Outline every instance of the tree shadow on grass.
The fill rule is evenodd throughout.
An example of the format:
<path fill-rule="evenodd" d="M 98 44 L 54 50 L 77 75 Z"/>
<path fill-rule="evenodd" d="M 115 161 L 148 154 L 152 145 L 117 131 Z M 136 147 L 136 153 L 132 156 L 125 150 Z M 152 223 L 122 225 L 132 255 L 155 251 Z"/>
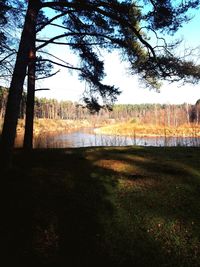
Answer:
<path fill-rule="evenodd" d="M 128 151 L 115 149 L 98 153 L 98 149 L 90 154 L 90 149 L 60 150 L 36 150 L 29 154 L 25 155 L 19 151 L 16 151 L 13 170 L 9 173 L 4 174 L 1 193 L 3 208 L 3 241 L 7 266 L 17 265 L 24 266 L 46 266 L 50 267 L 57 266 L 68 266 L 72 267 L 79 266 L 104 266 L 104 265 L 145 267 L 150 266 L 175 266 L 180 263 L 185 266 L 180 260 L 180 256 L 174 255 L 173 265 L 169 255 L 162 249 L 162 242 L 153 238 L 151 232 L 147 232 L 146 218 L 158 217 L 168 219 L 185 219 L 189 213 L 185 214 L 185 208 L 180 212 L 173 210 L 173 201 L 169 202 L 170 198 L 177 199 L 176 197 L 159 194 L 156 197 L 156 187 L 147 187 L 139 193 L 131 189 L 120 195 L 116 195 L 118 180 L 122 179 L 126 182 L 145 181 L 149 179 L 148 174 L 158 180 L 154 175 L 157 170 L 156 158 L 152 158 L 148 150 L 129 151 L 138 157 L 132 158 L 127 156 Z M 144 172 L 129 173 L 96 164 L 100 159 L 117 160 L 129 165 L 135 166 Z M 186 190 L 178 190 L 180 206 L 186 202 L 184 196 Z M 160 171 L 165 171 L 165 177 L 170 174 L 170 169 L 168 164 L 160 167 Z M 181 173 L 174 170 L 173 175 L 179 177 Z M 198 216 L 194 215 L 187 220 L 196 220 Z M 192 208 L 192 213 L 197 212 L 197 205 Z M 143 156 L 149 159 L 146 161 L 140 160 Z M 152 202 L 151 193 L 155 195 L 153 204 Z M 189 200 L 188 208 L 192 204 Z M 122 198 L 122 203 L 118 200 Z M 128 210 L 131 214 L 129 218 Z"/>
<path fill-rule="evenodd" d="M 99 266 L 105 263 L 110 263 L 108 258 L 107 253 L 104 249 L 102 240 L 104 233 L 103 221 L 113 215 L 114 210 L 110 193 L 115 185 L 115 182 L 102 177 L 97 177 L 92 166 L 80 153 L 65 153 L 65 149 L 57 151 L 35 151 L 25 156 L 17 150 L 14 165 L 18 167 L 9 172 L 4 174 L 4 179 L 5 183 L 2 187 L 2 193 L 4 209 L 3 215 L 4 219 L 4 223 L 2 227 L 6 244 L 4 248 L 8 266 L 18 263 L 21 266 Z"/>
<path fill-rule="evenodd" d="M 1 173 L 2 177 L 1 182 L 1 193 L 0 191 L 1 199 L 1 251 L 2 255 L 1 259 L 4 266 L 13 266 L 13 264 L 18 265 L 24 266 L 30 261 L 31 255 L 31 232 L 32 224 L 31 219 L 33 208 L 32 210 L 31 187 L 30 180 L 28 180 L 28 177 L 24 171 L 16 169 L 13 169 L 12 171 Z"/>
<path fill-rule="evenodd" d="M 199 244 L 200 230 L 199 224 L 200 214 L 200 199 L 199 195 L 200 175 L 200 171 L 198 161 L 199 149 L 167 149 L 167 154 L 163 148 L 140 148 L 136 149 L 114 148 L 109 150 L 107 149 L 94 153 L 92 160 L 95 165 L 100 166 L 108 171 L 120 181 L 119 202 L 123 212 L 124 234 L 127 232 L 127 236 L 122 243 L 127 244 L 125 252 L 114 252 L 117 254 L 138 266 L 199 266 L 200 258 L 200 248 Z M 132 259 L 127 256 L 128 253 L 132 254 Z"/>

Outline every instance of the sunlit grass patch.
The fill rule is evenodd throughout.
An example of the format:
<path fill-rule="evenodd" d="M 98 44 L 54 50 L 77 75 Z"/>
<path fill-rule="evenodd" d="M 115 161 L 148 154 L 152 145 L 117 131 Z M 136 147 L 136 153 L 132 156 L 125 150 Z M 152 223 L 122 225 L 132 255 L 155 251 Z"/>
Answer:
<path fill-rule="evenodd" d="M 123 217 L 126 218 L 126 228 L 130 229 L 134 229 L 130 237 L 133 241 L 135 238 L 135 232 L 140 233 L 146 233 L 148 237 L 153 243 L 159 244 L 160 250 L 159 255 L 164 255 L 164 259 L 160 259 L 160 265 L 163 260 L 167 266 L 177 266 L 198 266 L 199 262 L 200 250 L 199 234 L 200 229 L 198 221 L 200 212 L 199 205 L 199 197 L 196 193 L 195 181 L 191 178 L 190 183 L 194 182 L 194 186 L 189 183 L 188 185 L 184 176 L 182 180 L 181 173 L 177 180 L 177 175 L 168 179 L 169 174 L 163 176 L 161 182 L 157 182 L 157 179 L 150 179 L 151 183 L 141 183 L 142 179 L 138 185 L 136 181 L 120 180 L 118 195 L 119 206 L 123 211 Z M 139 242 L 143 242 L 142 239 L 136 241 Z M 151 249 L 153 244 L 149 243 Z M 168 255 L 171 259 L 167 259 Z"/>
<path fill-rule="evenodd" d="M 130 173 L 135 171 L 136 169 L 137 168 L 132 165 L 127 163 L 119 160 L 113 160 L 105 159 L 107 160 L 101 159 L 94 163 L 95 165 L 106 169 L 116 171 L 114 172 L 126 173 Z"/>
<path fill-rule="evenodd" d="M 126 192 L 130 192 L 134 194 L 135 192 L 148 190 L 154 187 L 156 187 L 158 186 L 158 182 L 154 179 L 149 178 L 145 177 L 141 177 L 140 175 L 137 175 L 133 177 L 135 178 L 130 177 L 130 178 L 119 179 L 119 188 L 122 193 L 125 194 L 125 190 Z"/>

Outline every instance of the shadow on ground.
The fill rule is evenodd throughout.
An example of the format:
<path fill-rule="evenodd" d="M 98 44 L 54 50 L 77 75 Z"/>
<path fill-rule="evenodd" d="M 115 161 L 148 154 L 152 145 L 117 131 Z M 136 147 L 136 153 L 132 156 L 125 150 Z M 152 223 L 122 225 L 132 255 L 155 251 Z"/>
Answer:
<path fill-rule="evenodd" d="M 29 266 L 99 266 L 104 262 L 109 262 L 106 250 L 104 250 L 102 238 L 104 234 L 103 221 L 113 215 L 113 208 L 112 201 L 110 197 L 110 191 L 115 185 L 114 181 L 103 178 L 99 179 L 93 172 L 93 168 L 89 161 L 85 160 L 81 153 L 67 153 L 63 150 L 60 151 L 42 151 L 24 156 L 20 151 L 16 152 L 15 162 L 13 170 L 4 174 L 1 190 L 2 201 L 4 209 L 2 213 L 3 217 L 3 226 L 2 224 L 3 236 L 4 255 L 8 266 L 15 264 Z"/>
<path fill-rule="evenodd" d="M 25 154 L 17 150 L 14 159 L 14 165 L 13 170 L 3 174 L 1 191 L 2 201 L 2 236 L 3 254 L 8 266 L 18 265 L 23 266 L 38 266 L 57 267 L 68 266 L 72 267 L 79 266 L 104 266 L 104 265 L 145 267 L 150 266 L 189 266 L 190 260 L 180 260 L 184 251 L 180 246 L 178 251 L 166 252 L 165 244 L 148 231 L 147 225 L 151 223 L 147 218 L 162 218 L 173 221 L 184 221 L 188 224 L 197 220 L 200 213 L 198 208 L 199 198 L 195 198 L 198 203 L 193 203 L 191 192 L 197 194 L 197 177 L 193 188 L 170 189 L 170 181 L 164 186 L 168 185 L 172 195 L 167 195 L 166 190 L 156 195 L 156 185 L 168 177 L 177 176 L 177 186 L 182 176 L 187 180 L 189 176 L 196 177 L 190 169 L 183 170 L 177 166 L 171 168 L 173 161 L 173 155 L 161 161 L 160 171 L 165 172 L 159 181 L 159 171 L 155 160 L 148 150 L 129 151 L 129 154 L 136 153 L 136 157 L 128 156 L 127 151 L 122 149 L 104 150 L 76 149 L 60 150 L 36 150 L 29 154 Z M 148 179 L 153 180 L 154 187 L 147 185 L 139 194 L 136 188 L 118 192 L 119 180 L 125 187 L 137 180 L 139 188 Z M 110 164 L 115 161 L 119 161 L 133 169 L 117 169 Z M 153 202 L 150 194 L 154 194 Z M 178 204 L 174 206 L 175 198 Z M 199 266 L 193 261 L 193 266 Z M 189 258 L 193 256 L 193 250 Z M 104 160 L 103 165 L 100 160 Z M 173 261 L 169 258 L 173 256 Z"/>

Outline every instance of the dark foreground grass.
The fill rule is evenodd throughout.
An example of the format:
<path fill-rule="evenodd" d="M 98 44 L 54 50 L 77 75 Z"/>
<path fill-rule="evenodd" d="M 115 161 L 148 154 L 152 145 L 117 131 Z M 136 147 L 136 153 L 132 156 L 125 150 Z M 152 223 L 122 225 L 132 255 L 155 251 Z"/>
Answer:
<path fill-rule="evenodd" d="M 50 267 L 79 266 L 122 266 L 149 267 L 153 266 L 168 267 L 196 267 L 200 265 L 200 148 L 160 148 L 122 147 L 120 148 L 96 148 L 74 149 L 44 150 L 35 150 L 31 153 L 25 154 L 19 150 L 15 150 L 13 169 L 6 173 L 2 174 L 1 193 L 2 203 L 1 216 L 1 234 L 2 252 L 4 256 L 0 260 L 5 262 L 3 266 L 46 266 Z"/>

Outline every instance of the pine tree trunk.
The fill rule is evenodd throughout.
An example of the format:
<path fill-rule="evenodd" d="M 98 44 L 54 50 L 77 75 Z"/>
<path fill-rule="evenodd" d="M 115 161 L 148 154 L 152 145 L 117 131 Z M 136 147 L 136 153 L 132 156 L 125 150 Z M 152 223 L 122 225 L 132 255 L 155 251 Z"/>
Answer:
<path fill-rule="evenodd" d="M 18 51 L 15 65 L 12 79 L 9 92 L 8 99 L 4 121 L 1 140 L 0 148 L 1 154 L 1 160 L 2 168 L 6 169 L 11 166 L 12 155 L 14 144 L 18 119 L 20 108 L 20 103 L 22 96 L 24 80 L 26 75 L 26 71 L 28 63 L 29 55 L 32 41 L 34 37 L 35 28 L 36 22 L 37 17 L 40 6 L 40 0 L 29 0 L 28 8 L 25 19 L 24 27 L 22 33 Z"/>
<path fill-rule="evenodd" d="M 26 111 L 25 126 L 25 130 L 23 148 L 26 150 L 31 150 L 33 147 L 33 132 L 34 114 L 34 110 L 35 90 L 35 69 L 36 59 L 35 42 L 34 42 L 32 51 L 30 51 L 30 54 L 28 68 L 28 79 L 27 94 Z"/>

